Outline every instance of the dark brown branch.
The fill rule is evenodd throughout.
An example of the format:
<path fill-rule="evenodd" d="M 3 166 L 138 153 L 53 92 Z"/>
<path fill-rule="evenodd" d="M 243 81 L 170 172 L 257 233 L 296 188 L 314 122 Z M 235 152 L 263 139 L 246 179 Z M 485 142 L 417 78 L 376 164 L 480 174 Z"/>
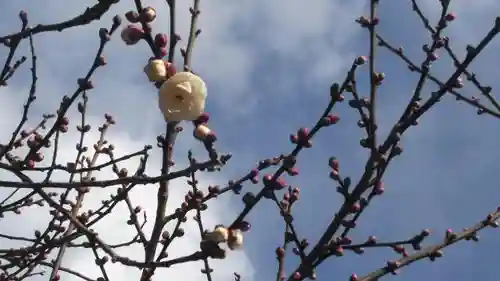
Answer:
<path fill-rule="evenodd" d="M 99 0 L 98 3 L 91 7 L 86 9 L 83 13 L 69 20 L 63 22 L 52 24 L 44 25 L 40 24 L 28 30 L 22 31 L 18 33 L 0 37 L 0 43 L 4 43 L 8 40 L 18 40 L 29 37 L 29 36 L 44 32 L 62 31 L 74 27 L 88 24 L 94 21 L 100 19 L 105 13 L 109 11 L 110 7 L 119 1 L 113 0 Z"/>

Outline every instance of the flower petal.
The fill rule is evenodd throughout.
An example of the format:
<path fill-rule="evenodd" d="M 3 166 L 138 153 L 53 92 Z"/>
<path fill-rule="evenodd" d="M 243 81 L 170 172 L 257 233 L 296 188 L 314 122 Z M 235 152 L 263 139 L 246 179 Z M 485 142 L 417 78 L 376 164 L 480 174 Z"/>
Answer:
<path fill-rule="evenodd" d="M 190 94 L 192 93 L 192 89 L 191 84 L 189 81 L 184 81 L 186 82 L 182 82 L 176 85 L 175 87 L 182 91 L 183 91 Z"/>

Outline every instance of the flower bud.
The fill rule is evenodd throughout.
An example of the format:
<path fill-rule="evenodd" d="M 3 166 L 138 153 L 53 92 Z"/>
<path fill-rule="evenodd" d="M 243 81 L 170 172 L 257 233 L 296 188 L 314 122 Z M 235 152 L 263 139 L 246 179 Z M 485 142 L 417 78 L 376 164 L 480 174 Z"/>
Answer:
<path fill-rule="evenodd" d="M 154 42 L 156 46 L 160 48 L 165 47 L 167 46 L 168 40 L 167 35 L 166 35 L 162 33 L 159 33 L 155 35 Z"/>
<path fill-rule="evenodd" d="M 237 229 L 231 229 L 229 233 L 229 236 L 227 242 L 229 249 L 234 250 L 240 248 L 243 244 L 243 234 L 241 230 Z"/>
<path fill-rule="evenodd" d="M 156 17 L 156 11 L 154 8 L 150 7 L 145 7 L 147 8 L 144 8 L 140 15 L 141 19 L 142 20 L 148 23 L 154 21 L 154 20 Z"/>
<path fill-rule="evenodd" d="M 155 82 L 163 81 L 167 79 L 167 71 L 164 60 L 159 59 L 155 59 L 150 61 L 149 62 L 144 68 L 144 71 L 148 77 L 150 81 L 157 81 Z"/>
<path fill-rule="evenodd" d="M 167 73 L 167 79 L 175 75 L 176 73 L 176 69 L 173 63 L 171 63 L 165 60 L 165 65 Z"/>
<path fill-rule="evenodd" d="M 456 17 L 457 16 L 453 13 L 449 13 L 445 16 L 445 20 L 448 21 L 453 21 Z"/>
<path fill-rule="evenodd" d="M 211 132 L 210 127 L 209 129 L 207 125 L 201 124 L 194 129 L 194 133 L 193 134 L 195 138 L 201 141 L 203 141 L 208 137 Z"/>
<path fill-rule="evenodd" d="M 144 31 L 140 28 L 134 25 L 128 25 L 127 27 L 122 30 L 121 37 L 124 42 L 128 45 L 133 45 L 137 43 L 142 39 L 144 35 Z"/>
<path fill-rule="evenodd" d="M 133 10 L 129 11 L 125 14 L 126 19 L 130 22 L 133 23 L 137 23 L 139 20 L 139 14 L 135 11 L 131 11 Z"/>

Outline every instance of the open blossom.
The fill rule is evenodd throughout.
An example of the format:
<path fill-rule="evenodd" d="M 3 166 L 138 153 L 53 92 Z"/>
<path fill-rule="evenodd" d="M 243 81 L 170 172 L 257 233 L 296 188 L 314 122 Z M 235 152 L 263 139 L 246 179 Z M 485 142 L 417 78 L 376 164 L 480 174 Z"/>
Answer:
<path fill-rule="evenodd" d="M 222 226 L 217 226 L 214 230 L 214 231 L 206 233 L 205 238 L 206 240 L 210 240 L 216 242 L 216 243 L 225 242 L 227 241 L 229 236 L 229 232 L 228 229 Z"/>
<path fill-rule="evenodd" d="M 163 83 L 159 90 L 159 107 L 166 121 L 192 121 L 197 119 L 204 112 L 207 93 L 207 89 L 203 80 L 198 76 L 189 72 L 178 72 Z"/>
<path fill-rule="evenodd" d="M 144 71 L 148 77 L 150 81 L 161 81 L 166 80 L 167 74 L 167 68 L 166 68 L 164 60 L 158 59 L 153 59 L 155 60 L 150 60 L 146 66 L 144 67 Z"/>

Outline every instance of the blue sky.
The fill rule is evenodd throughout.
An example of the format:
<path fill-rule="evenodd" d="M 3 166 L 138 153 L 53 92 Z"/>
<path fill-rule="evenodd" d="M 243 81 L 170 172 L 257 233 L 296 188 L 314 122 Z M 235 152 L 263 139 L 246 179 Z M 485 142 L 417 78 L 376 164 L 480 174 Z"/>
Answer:
<path fill-rule="evenodd" d="M 203 30 L 195 48 L 192 66 L 208 84 L 207 110 L 212 116 L 210 125 L 219 135 L 218 149 L 234 153 L 234 157 L 221 173 L 201 175 L 201 184 L 223 184 L 244 174 L 260 159 L 290 152 L 292 148 L 287 136 L 301 126 L 310 127 L 328 103 L 328 88 L 332 82 L 341 82 L 353 59 L 368 52 L 368 34 L 352 21 L 367 11 L 367 1 L 318 0 L 313 3 L 298 0 L 252 1 L 243 3 L 227 0 L 201 1 L 200 26 Z M 474 109 L 447 96 L 402 137 L 404 153 L 394 161 L 385 178 L 386 193 L 377 199 L 361 217 L 352 238 L 360 242 L 372 234 L 385 241 L 408 238 L 426 227 L 436 233 L 429 241 L 439 241 L 447 228 L 458 229 L 474 224 L 499 205 L 500 192 L 494 184 L 498 178 L 497 120 L 485 115 L 477 116 Z M 115 36 L 104 52 L 109 64 L 92 79 L 97 88 L 90 92 L 90 122 L 97 127 L 104 112 L 112 113 L 118 121 L 109 138 L 117 146 L 117 154 L 125 154 L 140 149 L 146 143 L 154 144 L 156 135 L 163 132 L 164 124 L 156 104 L 156 92 L 141 71 L 151 52 L 144 43 L 128 48 Z M 298 163 L 300 176 L 286 180 L 302 190 L 301 201 L 295 208 L 298 232 L 313 242 L 318 238 L 341 202 L 328 176 L 327 158 L 334 155 L 340 160 L 342 175 L 349 176 L 356 182 L 368 156 L 358 143 L 364 132 L 356 126 L 357 113 L 344 103 L 333 109 L 341 118 L 339 124 L 322 131 L 314 141 L 314 147 L 301 153 Z M 77 78 L 86 74 L 98 45 L 97 28 L 109 26 L 113 15 L 122 14 L 133 7 L 133 1 L 121 0 L 102 21 L 59 33 L 36 35 L 35 40 L 39 61 L 38 98 L 30 115 L 29 125 L 35 125 L 41 113 L 54 110 L 63 95 L 74 92 Z M 275 277 L 274 248 L 282 242 L 283 223 L 271 200 L 261 204 L 248 215 L 253 228 L 245 237 L 245 250 L 231 254 L 224 262 L 214 262 L 217 280 L 230 280 L 233 271 L 241 272 L 244 280 L 268 280 Z M 433 264 L 423 261 L 403 270 L 399 278 L 412 281 L 427 278 L 439 280 L 468 280 L 477 276 L 493 280 L 500 270 L 489 265 L 500 256 L 494 249 L 500 245 L 494 230 L 489 229 L 481 233 L 481 244 L 464 243 L 445 250 L 445 258 Z M 385 50 L 379 48 L 377 70 L 386 73 L 386 81 L 379 89 L 378 116 L 380 131 L 387 132 L 399 116 L 410 97 L 419 76 L 408 72 L 403 62 Z M 421 46 L 431 40 L 407 1 L 381 1 L 379 33 L 395 46 L 403 46 L 407 55 L 419 64 L 423 57 Z M 500 10 L 500 5 L 492 0 L 476 0 L 472 7 L 468 1 L 454 0 L 451 8 L 458 16 L 446 33 L 459 57 L 463 59 L 465 44 L 476 44 L 492 25 Z M 27 10 L 31 24 L 63 21 L 95 3 L 91 1 L 45 1 L 43 12 L 35 0 L 19 0 L 11 3 L 1 3 L 0 35 L 11 34 L 19 28 L 17 13 L 22 9 Z M 384 265 L 386 260 L 397 257 L 389 249 L 374 249 L 361 256 L 352 254 L 325 262 L 318 270 L 318 280 L 346 280 L 353 271 L 362 276 Z M 28 91 L 29 71 L 27 62 L 15 76 L 7 88 L 1 88 L 0 140 L 5 141 L 19 116 L 21 108 Z M 229 195 L 214 202 L 204 217 L 207 228 L 219 223 L 230 223 L 243 207 L 239 196 Z M 483 84 L 497 88 L 497 49 L 499 45 L 496 39 L 471 67 Z M 127 209 L 123 208 L 97 228 L 108 241 L 124 240 L 132 235 L 132 230 L 124 224 Z M 93 257 L 84 251 L 74 250 L 69 253 L 64 265 L 98 276 L 98 269 L 93 267 Z M 47 213 L 31 209 L 23 217 L 25 224 L 10 233 L 31 235 L 33 227 L 43 227 Z M 153 222 L 156 188 L 150 186 L 136 190 L 132 199 L 149 211 L 149 220 Z M 162 275 L 192 280 L 203 280 L 198 271 L 202 264 L 187 264 L 163 271 Z M 179 168 L 185 165 L 186 151 L 192 147 L 202 155 L 201 146 L 191 139 L 189 124 L 178 141 L 177 156 Z M 193 224 L 187 227 L 189 235 L 174 245 L 172 256 L 195 250 L 199 237 Z M 154 25 L 156 31 L 168 32 L 167 7 L 163 1 L 144 1 L 158 9 L 159 16 Z M 74 128 L 63 140 L 59 162 L 72 161 L 76 134 Z M 187 39 L 188 21 L 187 2 L 179 5 L 178 25 L 183 47 Z M 452 65 L 442 52 L 442 59 L 432 69 L 435 76 L 445 79 L 452 73 Z M 174 181 L 170 208 L 176 208 L 188 187 L 180 181 Z M 116 279 L 136 280 L 138 272 L 113 265 L 109 268 Z M 439 1 L 419 0 L 422 8 L 434 21 L 439 13 Z M 91 192 L 86 208 L 95 208 L 110 192 L 105 189 Z M 148 169 L 149 174 L 158 174 L 160 165 L 159 153 L 153 153 Z M 366 92 L 368 75 L 365 66 L 359 74 L 360 89 Z M 0 221 L 0 229 L 4 229 L 17 219 L 12 215 Z M 119 253 L 143 257 L 136 247 Z M 469 96 L 478 91 L 467 85 L 462 94 Z M 112 177 L 109 170 L 95 174 L 101 178 Z M 29 55 L 26 43 L 22 45 L 19 54 Z M 428 83 L 424 97 L 437 88 Z M 249 185 L 244 189 L 257 192 L 260 187 Z M 134 169 L 137 162 L 132 161 L 124 166 Z M 288 263 L 290 271 L 297 261 L 290 259 Z M 99 136 L 93 132 L 89 144 Z M 57 174 L 55 178 L 65 180 L 65 175 Z M 0 56 L 5 57 L 6 49 L 0 49 Z M 12 245 L 0 240 L 0 246 Z"/>

